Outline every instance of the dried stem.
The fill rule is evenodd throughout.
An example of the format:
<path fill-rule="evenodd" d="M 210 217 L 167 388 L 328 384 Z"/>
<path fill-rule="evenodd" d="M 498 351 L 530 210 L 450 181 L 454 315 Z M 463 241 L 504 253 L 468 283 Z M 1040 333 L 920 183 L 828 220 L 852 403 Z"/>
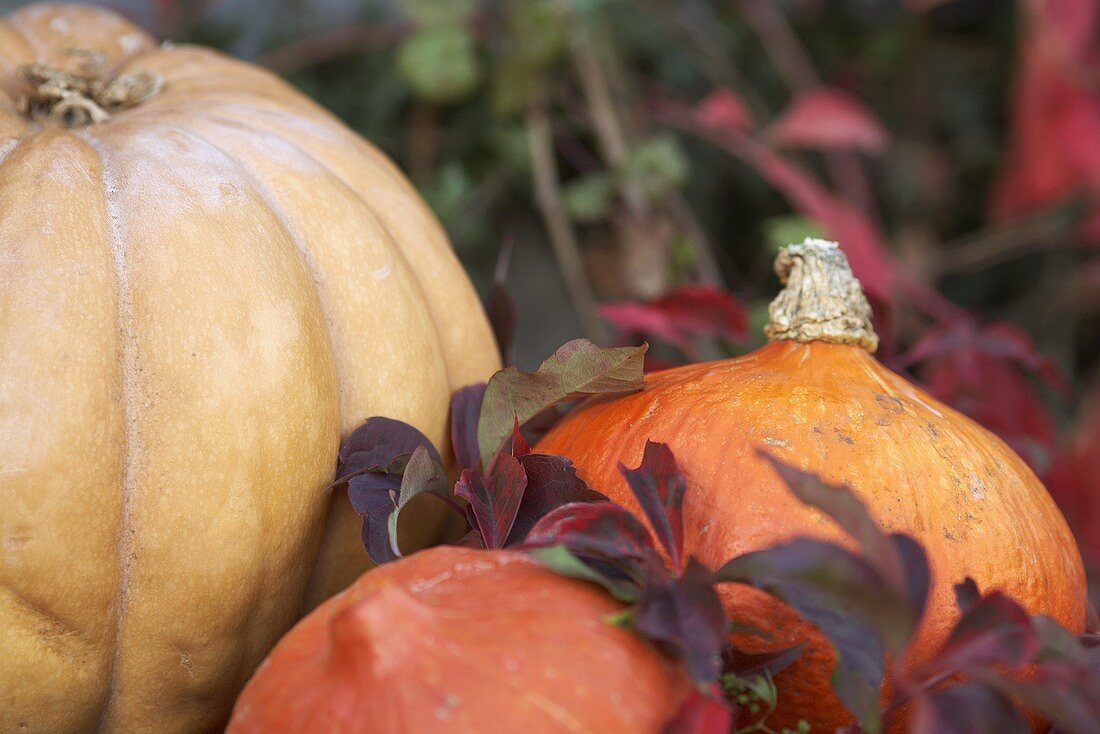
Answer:
<path fill-rule="evenodd" d="M 572 303 L 582 327 L 587 336 L 595 341 L 604 341 L 606 331 L 596 312 L 594 298 L 583 264 L 578 243 L 561 196 L 557 166 L 554 153 L 552 130 L 544 99 L 539 96 L 530 105 L 527 114 L 527 124 L 532 164 L 536 203 L 545 224 L 550 241 Z"/>

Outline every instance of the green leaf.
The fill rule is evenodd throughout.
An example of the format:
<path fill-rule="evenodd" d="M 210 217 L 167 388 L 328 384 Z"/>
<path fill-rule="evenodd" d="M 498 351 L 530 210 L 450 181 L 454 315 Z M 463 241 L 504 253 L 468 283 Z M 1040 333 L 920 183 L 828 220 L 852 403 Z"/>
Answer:
<path fill-rule="evenodd" d="M 801 242 L 806 238 L 825 238 L 825 231 L 815 222 L 805 217 L 794 215 L 783 215 L 770 218 L 762 222 L 769 251 L 776 253 L 791 243 Z"/>
<path fill-rule="evenodd" d="M 632 603 L 638 600 L 639 590 L 637 585 L 628 580 L 613 579 L 597 571 L 574 555 L 563 544 L 527 551 L 529 555 L 540 563 L 561 576 L 595 583 L 606 589 L 613 598 L 624 603 Z"/>
<path fill-rule="evenodd" d="M 607 217 L 614 199 L 615 187 L 611 177 L 605 173 L 595 173 L 571 182 L 563 188 L 563 196 L 566 207 L 573 219 L 582 223 L 594 223 Z"/>
<path fill-rule="evenodd" d="M 675 138 L 668 136 L 659 136 L 651 139 L 643 143 L 631 152 L 626 164 L 626 175 L 639 184 L 651 198 L 658 198 L 681 187 L 687 180 L 689 172 L 689 166 L 686 156 Z"/>
<path fill-rule="evenodd" d="M 602 348 L 585 339 L 577 339 L 564 344 L 533 373 L 520 372 L 516 367 L 508 367 L 494 374 L 488 382 L 479 419 L 478 441 L 484 466 L 489 466 L 506 438 L 512 434 L 516 419 L 521 425 L 539 413 L 561 402 L 591 395 L 636 391 L 643 387 L 643 362 L 648 346 L 613 348 Z"/>
<path fill-rule="evenodd" d="M 398 546 L 398 536 L 397 532 L 399 516 L 403 508 L 415 497 L 425 493 L 433 494 L 449 500 L 451 493 L 445 471 L 440 463 L 434 459 L 426 447 L 420 446 L 413 451 L 404 469 L 396 506 L 388 518 L 388 529 L 391 546 L 395 555 L 401 557 L 401 552 Z"/>
<path fill-rule="evenodd" d="M 443 104 L 461 100 L 476 88 L 481 79 L 482 69 L 476 53 L 474 38 L 466 29 L 456 26 L 445 25 L 420 28 L 401 44 L 397 53 L 397 68 L 416 94 L 429 101 Z"/>
<path fill-rule="evenodd" d="M 419 26 L 459 25 L 467 20 L 473 12 L 475 4 L 473 0 L 401 0 L 400 4 L 402 10 L 407 17 Z"/>

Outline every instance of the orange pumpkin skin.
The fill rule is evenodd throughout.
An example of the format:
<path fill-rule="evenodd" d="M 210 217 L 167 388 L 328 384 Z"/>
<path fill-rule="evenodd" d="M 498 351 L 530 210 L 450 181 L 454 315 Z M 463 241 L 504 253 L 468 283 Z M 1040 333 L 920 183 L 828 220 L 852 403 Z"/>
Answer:
<path fill-rule="evenodd" d="M 475 734 L 492 731 L 532 734 L 657 734 L 674 714 L 689 688 L 683 673 L 640 639 L 604 620 L 622 607 L 597 587 L 558 576 L 520 553 L 439 546 L 372 570 L 306 617 L 282 639 L 248 684 L 237 702 L 226 734 L 392 733 Z"/>
<path fill-rule="evenodd" d="M 884 528 L 913 535 L 928 552 L 933 582 L 925 618 L 908 652 L 907 665 L 918 665 L 929 657 L 958 616 L 952 585 L 970 575 L 982 589 L 999 588 L 1016 598 L 1033 614 L 1045 613 L 1069 629 L 1080 633 L 1085 621 L 1085 579 L 1080 556 L 1068 526 L 1044 487 L 1022 460 L 997 437 L 893 373 L 858 346 L 816 342 L 776 341 L 744 357 L 683 367 L 649 375 L 641 393 L 584 403 L 551 430 L 534 450 L 570 457 L 588 484 L 642 515 L 616 465 L 637 466 L 647 439 L 669 443 L 688 480 L 685 511 L 685 549 L 713 568 L 734 556 L 806 534 L 851 546 L 851 540 L 821 513 L 800 503 L 756 451 L 763 448 L 784 461 L 850 486 Z M 723 585 L 719 590 L 730 616 L 772 633 L 773 641 L 741 636 L 735 641 L 745 649 L 772 649 L 810 639 L 801 659 L 779 676 L 780 706 L 768 724 L 777 729 L 805 718 L 816 731 L 829 731 L 852 720 L 828 684 L 834 656 L 826 640 L 782 603 L 747 586 Z"/>

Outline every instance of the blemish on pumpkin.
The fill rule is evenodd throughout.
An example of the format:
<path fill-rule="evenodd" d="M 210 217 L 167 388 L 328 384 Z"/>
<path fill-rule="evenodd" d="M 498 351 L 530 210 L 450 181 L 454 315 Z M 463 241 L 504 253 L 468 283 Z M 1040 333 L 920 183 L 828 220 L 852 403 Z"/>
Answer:
<path fill-rule="evenodd" d="M 976 500 L 981 500 L 985 498 L 985 484 L 977 474 L 973 472 L 970 472 L 969 477 L 969 483 L 968 488 L 972 497 Z"/>
<path fill-rule="evenodd" d="M 788 440 L 775 438 L 766 437 L 762 439 L 764 444 L 771 446 L 779 447 L 784 448 L 789 448 L 790 444 Z"/>
<path fill-rule="evenodd" d="M 189 654 L 183 649 L 174 646 L 175 651 L 179 654 L 181 667 L 185 669 L 190 677 L 195 680 L 198 679 L 193 662 Z"/>
<path fill-rule="evenodd" d="M 885 410 L 889 413 L 899 415 L 905 413 L 904 403 L 899 398 L 885 395 L 881 393 L 875 392 L 874 394 L 876 402 Z"/>
<path fill-rule="evenodd" d="M 434 712 L 436 718 L 444 721 L 449 720 L 453 711 L 457 708 L 461 701 L 461 697 L 454 693 L 450 693 L 445 695 L 440 705 Z"/>
<path fill-rule="evenodd" d="M 854 439 L 835 426 L 833 430 L 835 435 L 838 439 L 846 444 L 850 445 L 854 445 Z"/>

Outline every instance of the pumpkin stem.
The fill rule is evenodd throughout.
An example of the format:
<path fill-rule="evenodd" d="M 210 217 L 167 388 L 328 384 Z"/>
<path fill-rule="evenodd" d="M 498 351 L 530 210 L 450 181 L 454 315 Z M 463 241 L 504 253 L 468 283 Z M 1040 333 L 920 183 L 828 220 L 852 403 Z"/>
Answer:
<path fill-rule="evenodd" d="M 104 122 L 114 112 L 136 106 L 158 94 L 163 89 L 163 79 L 158 75 L 144 70 L 108 79 L 103 74 L 105 60 L 101 52 L 73 49 L 70 54 L 84 56 L 79 72 L 68 72 L 43 64 L 35 64 L 22 67 L 21 73 L 31 89 L 19 99 L 19 110 L 35 121 L 53 121 L 71 127 Z"/>
<path fill-rule="evenodd" d="M 789 340 L 804 342 L 820 341 L 860 346 L 872 353 L 877 349 L 878 339 L 871 322 L 871 308 L 843 253 L 836 242 L 807 238 L 800 244 L 792 244 L 782 249 L 775 260 L 775 272 L 785 287 L 769 306 L 770 323 L 764 331 L 772 341 Z"/>

